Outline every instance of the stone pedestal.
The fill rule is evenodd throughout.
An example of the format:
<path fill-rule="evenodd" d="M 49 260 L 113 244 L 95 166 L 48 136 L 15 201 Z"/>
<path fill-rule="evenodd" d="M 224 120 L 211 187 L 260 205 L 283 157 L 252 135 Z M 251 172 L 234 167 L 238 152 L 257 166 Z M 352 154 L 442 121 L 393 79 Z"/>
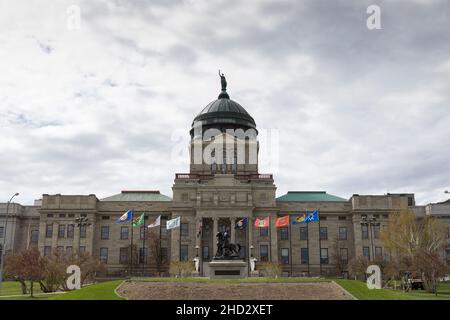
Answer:
<path fill-rule="evenodd" d="M 247 276 L 247 262 L 240 260 L 214 260 L 209 262 L 210 274 L 210 278 L 242 278 Z"/>
<path fill-rule="evenodd" d="M 259 271 L 255 270 L 250 272 L 250 277 L 259 277 Z"/>
<path fill-rule="evenodd" d="M 192 271 L 192 275 L 191 273 L 192 277 L 199 277 L 200 275 L 201 274 L 197 271 Z"/>

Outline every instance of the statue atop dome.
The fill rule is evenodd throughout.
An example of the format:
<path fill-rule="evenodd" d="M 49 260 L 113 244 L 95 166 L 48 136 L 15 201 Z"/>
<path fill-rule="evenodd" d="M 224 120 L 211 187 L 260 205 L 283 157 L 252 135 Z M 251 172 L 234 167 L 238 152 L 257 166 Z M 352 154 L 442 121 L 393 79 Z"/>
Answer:
<path fill-rule="evenodd" d="M 227 83 L 226 79 L 223 73 L 221 75 L 220 69 L 219 71 L 219 75 L 221 79 L 221 83 L 222 91 L 226 91 Z"/>

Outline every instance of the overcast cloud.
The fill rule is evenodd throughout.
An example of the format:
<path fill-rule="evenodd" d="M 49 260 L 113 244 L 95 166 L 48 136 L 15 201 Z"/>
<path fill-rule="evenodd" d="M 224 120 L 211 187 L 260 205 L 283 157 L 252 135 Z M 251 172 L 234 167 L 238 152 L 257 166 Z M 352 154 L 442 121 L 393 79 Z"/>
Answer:
<path fill-rule="evenodd" d="M 0 201 L 5 201 L 15 192 L 21 192 L 18 202 L 29 204 L 43 194 L 95 194 L 101 198 L 129 189 L 158 190 L 170 196 L 175 172 L 188 172 L 187 156 L 181 161 L 170 160 L 174 149 L 181 144 L 187 147 L 192 119 L 219 94 L 220 84 L 217 69 L 221 69 L 227 77 L 229 94 L 253 116 L 259 130 L 279 130 L 279 165 L 260 164 L 260 173 L 274 173 L 278 196 L 290 190 L 323 190 L 347 198 L 354 194 L 383 194 L 387 192 L 414 192 L 419 204 L 445 200 L 444 191 L 450 187 L 450 1 L 415 0 L 377 1 L 373 0 L 249 1 L 212 0 L 148 1 L 63 1 L 0 0 Z M 381 7 L 381 30 L 370 30 L 366 27 L 367 7 L 375 3 Z M 67 29 L 67 10 L 71 4 L 81 8 L 81 30 Z M 261 135 L 261 162 L 269 157 L 264 149 L 265 138 Z"/>

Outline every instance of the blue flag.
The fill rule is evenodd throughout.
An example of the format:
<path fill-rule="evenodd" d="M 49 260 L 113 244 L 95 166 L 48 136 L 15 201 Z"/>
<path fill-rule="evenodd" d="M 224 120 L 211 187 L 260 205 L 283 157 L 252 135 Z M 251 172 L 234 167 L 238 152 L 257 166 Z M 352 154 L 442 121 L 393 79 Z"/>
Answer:
<path fill-rule="evenodd" d="M 246 217 L 242 219 L 237 222 L 236 221 L 235 228 L 235 229 L 239 229 L 241 230 L 245 229 L 248 223 L 248 218 Z"/>
<path fill-rule="evenodd" d="M 131 210 L 129 210 L 123 214 L 116 222 L 117 223 L 121 223 L 131 221 L 133 216 L 133 211 Z"/>
<path fill-rule="evenodd" d="M 297 224 L 308 223 L 316 221 L 319 221 L 319 212 L 320 211 L 316 210 L 311 212 L 306 212 L 306 214 L 304 214 L 295 218 L 292 222 L 293 225 Z"/>

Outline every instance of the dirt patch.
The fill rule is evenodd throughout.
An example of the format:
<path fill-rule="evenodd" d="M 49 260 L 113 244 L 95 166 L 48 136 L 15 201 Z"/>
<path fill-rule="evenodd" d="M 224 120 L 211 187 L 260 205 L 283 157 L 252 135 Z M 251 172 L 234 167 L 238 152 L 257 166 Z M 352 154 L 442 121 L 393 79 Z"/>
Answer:
<path fill-rule="evenodd" d="M 171 299 L 176 300 L 261 300 L 268 299 L 275 300 L 279 299 L 284 300 L 350 300 L 353 298 L 335 284 L 330 282 L 310 283 L 206 283 L 197 283 L 193 282 L 183 283 L 151 282 L 125 282 L 117 291 L 121 295 L 131 300 L 167 300 Z"/>

